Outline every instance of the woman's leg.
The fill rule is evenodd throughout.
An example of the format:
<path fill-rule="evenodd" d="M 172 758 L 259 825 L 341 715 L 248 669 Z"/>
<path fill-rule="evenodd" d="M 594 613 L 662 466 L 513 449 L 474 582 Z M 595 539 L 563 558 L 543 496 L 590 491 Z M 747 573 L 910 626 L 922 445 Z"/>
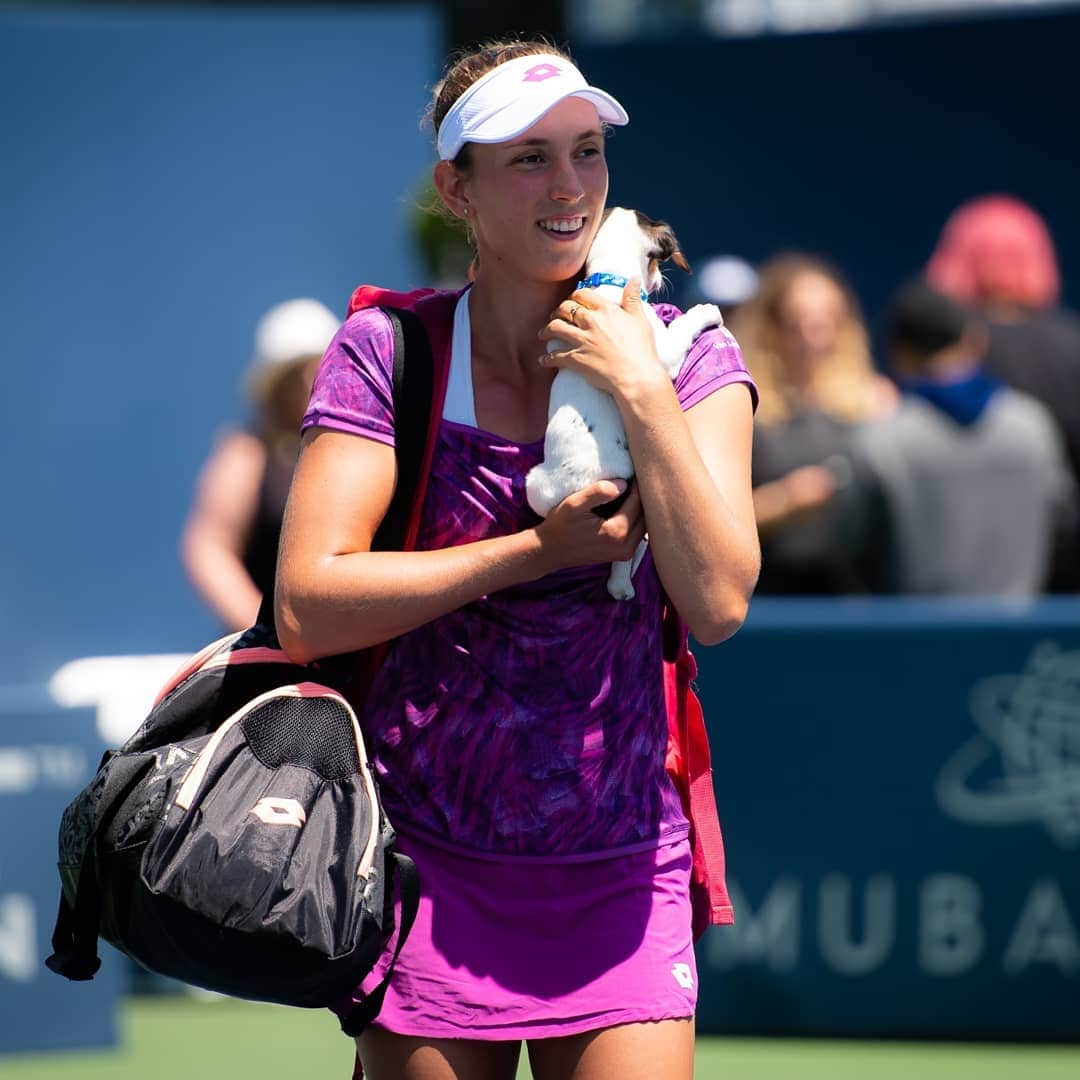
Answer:
<path fill-rule="evenodd" d="M 456 1039 L 437 1039 L 400 1035 L 372 1025 L 356 1041 L 366 1080 L 515 1080 L 521 1045 L 519 1041 L 491 1041 Z"/>
<path fill-rule="evenodd" d="M 534 1080 L 647 1080 L 692 1080 L 694 1053 L 694 1020 L 689 1018 L 619 1025 L 574 1036 L 531 1041 L 527 1047 Z"/>

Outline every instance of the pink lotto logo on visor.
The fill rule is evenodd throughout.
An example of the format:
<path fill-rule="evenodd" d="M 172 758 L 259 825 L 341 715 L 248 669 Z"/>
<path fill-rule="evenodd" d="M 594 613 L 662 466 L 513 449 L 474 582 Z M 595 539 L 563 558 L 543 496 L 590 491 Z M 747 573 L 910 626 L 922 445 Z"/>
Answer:
<path fill-rule="evenodd" d="M 575 66 L 559 57 L 534 54 L 505 62 L 487 73 L 470 86 L 452 105 L 439 127 L 437 149 L 441 160 L 453 160 L 465 144 L 471 142 L 487 144 L 504 142 L 525 132 L 561 101 L 570 96 L 585 99 L 595 106 L 601 121 L 620 126 L 628 123 L 628 114 L 616 99 L 604 91 L 589 85 Z"/>
<path fill-rule="evenodd" d="M 531 82 L 541 82 L 553 77 L 558 77 L 561 73 L 560 69 L 553 64 L 549 63 L 543 63 L 530 68 L 526 73 L 522 81 Z"/>

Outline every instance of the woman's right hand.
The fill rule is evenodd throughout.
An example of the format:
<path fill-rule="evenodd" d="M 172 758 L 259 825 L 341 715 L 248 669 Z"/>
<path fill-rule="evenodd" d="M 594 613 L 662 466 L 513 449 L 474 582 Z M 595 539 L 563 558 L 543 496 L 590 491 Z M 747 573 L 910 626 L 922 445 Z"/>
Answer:
<path fill-rule="evenodd" d="M 838 486 L 835 473 L 826 466 L 810 465 L 796 468 L 778 479 L 760 485 L 753 490 L 754 509 L 759 531 L 765 533 L 792 524 L 825 506 L 836 494 Z"/>
<path fill-rule="evenodd" d="M 596 509 L 618 498 L 627 488 L 624 480 L 601 480 L 569 496 L 550 511 L 547 517 L 535 530 L 540 542 L 546 573 L 574 567 L 623 561 L 632 557 L 646 530 L 640 496 L 635 485 L 616 512 L 606 519 L 596 513 Z"/>

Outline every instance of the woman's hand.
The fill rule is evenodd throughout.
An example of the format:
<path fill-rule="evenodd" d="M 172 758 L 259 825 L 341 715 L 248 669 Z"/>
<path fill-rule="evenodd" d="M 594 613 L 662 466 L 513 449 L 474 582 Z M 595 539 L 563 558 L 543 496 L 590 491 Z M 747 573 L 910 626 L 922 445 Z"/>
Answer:
<path fill-rule="evenodd" d="M 557 308 L 551 320 L 540 333 L 541 341 L 559 340 L 570 347 L 545 354 L 540 359 L 541 364 L 577 371 L 593 385 L 620 400 L 645 385 L 669 381 L 657 355 L 653 330 L 646 316 L 640 293 L 640 280 L 634 278 L 624 287 L 621 306 L 600 298 L 594 290 L 579 290 Z"/>
<path fill-rule="evenodd" d="M 597 508 L 612 501 L 626 490 L 626 481 L 602 480 L 572 494 L 551 510 L 548 516 L 535 530 L 540 541 L 545 573 L 568 568 L 627 560 L 632 557 L 645 532 L 645 524 L 640 497 L 635 486 L 629 493 L 617 511 L 605 519 L 596 512 Z"/>
<path fill-rule="evenodd" d="M 819 465 L 809 465 L 797 468 L 777 479 L 760 485 L 753 490 L 754 511 L 759 530 L 764 533 L 781 529 L 798 521 L 829 503 L 836 493 L 838 487 L 835 475 L 829 468 Z"/>

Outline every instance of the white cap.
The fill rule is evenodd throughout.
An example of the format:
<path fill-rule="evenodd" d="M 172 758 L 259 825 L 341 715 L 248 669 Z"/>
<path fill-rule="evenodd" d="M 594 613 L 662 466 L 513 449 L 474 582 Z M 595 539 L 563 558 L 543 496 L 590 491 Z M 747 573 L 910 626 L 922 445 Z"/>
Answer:
<path fill-rule="evenodd" d="M 256 328 L 253 370 L 265 371 L 296 360 L 312 356 L 321 356 L 340 325 L 340 320 L 324 305 L 315 299 L 301 298 L 283 302 L 270 309 L 260 320 Z"/>
<path fill-rule="evenodd" d="M 278 384 L 279 378 L 297 362 L 312 357 L 321 357 L 340 325 L 340 320 L 324 305 L 315 299 L 299 298 L 280 303 L 264 314 L 257 325 L 255 335 L 255 351 L 247 372 L 247 387 L 255 402 L 264 402 Z"/>
<path fill-rule="evenodd" d="M 699 289 L 706 299 L 721 306 L 732 306 L 743 303 L 757 293 L 759 285 L 759 276 L 751 264 L 740 257 L 732 255 L 712 257 L 698 272 L 697 283 Z"/>
<path fill-rule="evenodd" d="M 553 54 L 535 54 L 514 59 L 499 65 L 472 84 L 454 103 L 440 125 L 437 144 L 440 159 L 453 160 L 467 142 L 498 143 L 511 139 L 529 129 L 559 102 L 570 96 L 586 99 L 595 105 L 602 121 L 621 126 L 629 122 L 628 114 L 616 99 L 604 91 L 589 85 L 575 66 L 563 58 Z"/>

